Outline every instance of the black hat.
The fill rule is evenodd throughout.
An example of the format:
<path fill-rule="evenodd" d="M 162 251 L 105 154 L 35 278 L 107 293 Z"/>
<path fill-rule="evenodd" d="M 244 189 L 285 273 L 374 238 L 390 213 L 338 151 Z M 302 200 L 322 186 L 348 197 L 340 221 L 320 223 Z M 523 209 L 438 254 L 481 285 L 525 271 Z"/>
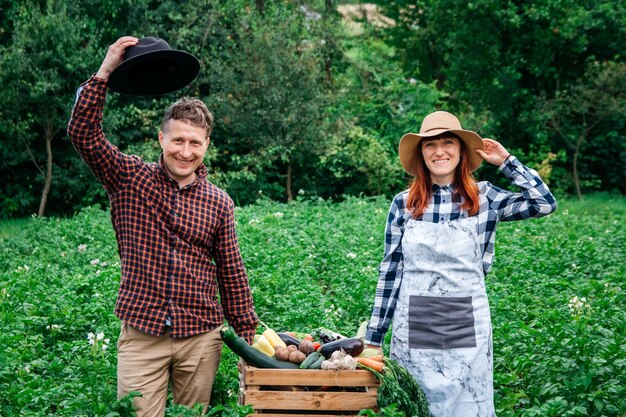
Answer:
<path fill-rule="evenodd" d="M 200 68 L 200 64 L 197 58 L 193 55 L 184 51 L 172 50 L 168 43 L 161 38 L 153 37 L 140 38 L 136 45 L 129 47 L 125 50 L 124 60 L 111 73 L 108 82 L 109 88 L 113 91 L 124 94 L 142 96 L 150 96 L 166 94 L 181 89 L 193 81 L 198 75 Z"/>

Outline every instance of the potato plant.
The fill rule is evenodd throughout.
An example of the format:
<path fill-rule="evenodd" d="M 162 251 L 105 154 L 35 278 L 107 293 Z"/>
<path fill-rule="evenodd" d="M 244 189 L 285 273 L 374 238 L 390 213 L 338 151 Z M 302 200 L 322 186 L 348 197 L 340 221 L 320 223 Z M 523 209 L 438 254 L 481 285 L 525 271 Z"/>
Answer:
<path fill-rule="evenodd" d="M 618 417 L 626 414 L 626 301 L 623 287 L 626 266 L 624 225 L 626 198 L 597 195 L 581 202 L 562 199 L 556 214 L 543 219 L 499 225 L 493 272 L 486 278 L 494 325 L 495 400 L 499 417 L 570 416 Z M 0 223 L 0 385 L 0 416 L 130 416 L 130 399 L 116 400 L 116 345 L 120 324 L 113 312 L 120 271 L 114 236 L 108 213 L 94 208 L 81 211 L 70 219 L 40 218 Z M 339 202 L 301 199 L 288 204 L 263 201 L 236 210 L 238 234 L 259 317 L 273 329 L 308 332 L 322 326 L 352 337 L 362 321 L 369 317 L 383 245 L 383 233 L 389 200 L 352 198 Z M 236 405 L 238 389 L 236 357 L 225 347 L 214 391 L 211 415 L 233 416 L 247 413 Z M 199 411 L 169 404 L 167 415 L 199 415 Z"/>

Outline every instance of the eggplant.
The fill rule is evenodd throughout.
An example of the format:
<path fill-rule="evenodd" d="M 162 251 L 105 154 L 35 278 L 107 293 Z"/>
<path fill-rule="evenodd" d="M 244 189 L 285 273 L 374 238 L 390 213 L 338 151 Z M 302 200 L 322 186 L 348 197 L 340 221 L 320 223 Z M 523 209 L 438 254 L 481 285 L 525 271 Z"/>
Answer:
<path fill-rule="evenodd" d="M 292 345 L 299 346 L 301 341 L 298 339 L 285 333 L 277 332 L 277 334 L 279 337 L 287 346 Z"/>
<path fill-rule="evenodd" d="M 341 350 L 353 357 L 358 356 L 364 349 L 364 345 L 363 341 L 359 338 L 344 338 L 327 343 L 323 344 L 318 350 L 327 360 L 334 351 Z"/>
<path fill-rule="evenodd" d="M 316 339 L 322 342 L 323 343 L 329 343 L 337 340 L 346 338 L 346 337 L 340 334 L 325 328 L 320 328 L 317 332 Z"/>

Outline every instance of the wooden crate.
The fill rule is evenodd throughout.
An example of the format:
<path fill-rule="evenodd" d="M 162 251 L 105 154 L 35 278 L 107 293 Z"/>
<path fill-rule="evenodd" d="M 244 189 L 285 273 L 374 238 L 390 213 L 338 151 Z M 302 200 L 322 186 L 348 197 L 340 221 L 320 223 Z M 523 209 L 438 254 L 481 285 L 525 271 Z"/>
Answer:
<path fill-rule="evenodd" d="M 377 393 L 379 381 L 372 373 L 366 370 L 344 371 L 268 369 L 255 368 L 240 361 L 239 367 L 240 389 L 239 403 L 243 405 L 252 405 L 256 412 L 251 416 L 268 417 L 325 417 L 354 416 L 362 409 L 377 409 Z"/>

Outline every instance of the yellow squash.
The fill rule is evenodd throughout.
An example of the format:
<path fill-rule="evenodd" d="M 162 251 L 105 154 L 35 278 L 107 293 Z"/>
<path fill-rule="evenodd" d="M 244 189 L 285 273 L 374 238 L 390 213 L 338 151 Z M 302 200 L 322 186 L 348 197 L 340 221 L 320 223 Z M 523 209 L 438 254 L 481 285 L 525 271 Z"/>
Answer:
<path fill-rule="evenodd" d="M 273 347 L 265 336 L 261 335 L 258 339 L 252 346 L 252 347 L 261 352 L 271 357 L 275 356 L 275 351 L 274 347 Z"/>

